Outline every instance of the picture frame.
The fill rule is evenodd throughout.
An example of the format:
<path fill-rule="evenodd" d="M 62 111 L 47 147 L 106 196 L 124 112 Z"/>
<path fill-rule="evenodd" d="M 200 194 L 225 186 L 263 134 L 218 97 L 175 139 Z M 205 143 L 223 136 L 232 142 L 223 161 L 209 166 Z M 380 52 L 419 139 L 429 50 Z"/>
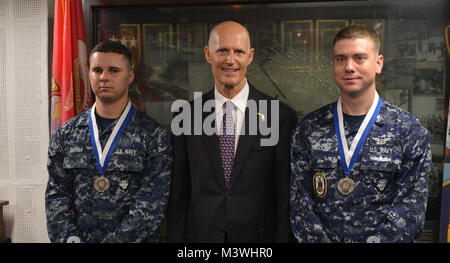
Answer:
<path fill-rule="evenodd" d="M 345 19 L 338 19 L 334 20 L 316 20 L 316 51 L 317 55 L 325 58 L 331 60 L 334 54 L 333 49 L 333 41 L 335 36 L 341 29 L 349 24 L 349 20 Z"/>
<path fill-rule="evenodd" d="M 167 63 L 167 59 L 168 54 L 173 48 L 172 42 L 173 40 L 173 28 L 172 24 L 142 24 L 143 30 L 144 63 L 152 72 L 152 77 L 157 78 L 163 72 L 164 68 Z"/>
<path fill-rule="evenodd" d="M 149 49 L 158 49 L 161 53 L 165 49 L 169 49 L 173 47 L 172 43 L 173 43 L 173 28 L 172 24 L 143 24 L 143 34 L 144 50 L 147 52 L 144 52 L 146 57 L 149 55 L 148 52 Z"/>
<path fill-rule="evenodd" d="M 442 37 L 431 37 L 425 40 L 418 40 L 417 42 L 416 57 L 418 61 L 424 62 L 445 61 L 444 40 Z"/>
<path fill-rule="evenodd" d="M 196 58 L 203 58 L 204 54 L 203 50 L 208 40 L 207 31 L 208 25 L 205 23 L 180 23 L 176 25 L 176 47 L 178 52 L 192 60 Z"/>
<path fill-rule="evenodd" d="M 444 80 L 445 71 L 444 67 L 419 67 L 414 69 L 413 76 L 413 91 L 414 95 L 444 95 L 445 79 Z"/>
<path fill-rule="evenodd" d="M 313 48 L 314 46 L 314 35 L 313 20 L 289 20 L 287 21 L 282 21 L 280 25 L 281 29 L 281 46 L 285 53 L 287 58 L 293 61 L 293 64 L 297 67 L 308 66 L 312 65 L 314 54 Z"/>
<path fill-rule="evenodd" d="M 257 51 L 262 50 L 267 47 L 272 47 L 278 43 L 277 38 L 276 22 L 250 22 L 244 24 L 248 31 L 250 36 L 252 49 L 253 47 Z"/>
<path fill-rule="evenodd" d="M 406 86 L 413 87 L 413 74 L 416 67 L 417 62 L 415 58 L 409 57 L 395 57 L 393 58 L 385 58 L 384 60 L 382 72 L 381 76 L 386 88 L 395 88 L 399 86 L 406 87 Z"/>
<path fill-rule="evenodd" d="M 402 41 L 396 42 L 390 44 L 391 48 L 390 49 L 390 56 L 392 56 L 400 58 L 413 58 L 414 60 L 418 60 L 419 55 L 418 54 L 423 41 L 417 40 L 410 40 L 406 41 Z"/>

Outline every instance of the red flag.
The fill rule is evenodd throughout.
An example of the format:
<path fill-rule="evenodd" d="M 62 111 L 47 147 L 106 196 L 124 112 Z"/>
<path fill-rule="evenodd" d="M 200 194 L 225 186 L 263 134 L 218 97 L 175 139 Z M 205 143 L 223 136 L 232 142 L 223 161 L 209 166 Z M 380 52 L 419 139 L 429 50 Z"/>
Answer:
<path fill-rule="evenodd" d="M 53 52 L 52 79 L 51 100 L 51 130 L 53 132 L 66 121 L 90 107 L 92 103 L 92 97 L 88 79 L 88 71 L 87 62 L 88 58 L 85 35 L 83 15 L 81 5 L 81 0 L 55 0 Z"/>

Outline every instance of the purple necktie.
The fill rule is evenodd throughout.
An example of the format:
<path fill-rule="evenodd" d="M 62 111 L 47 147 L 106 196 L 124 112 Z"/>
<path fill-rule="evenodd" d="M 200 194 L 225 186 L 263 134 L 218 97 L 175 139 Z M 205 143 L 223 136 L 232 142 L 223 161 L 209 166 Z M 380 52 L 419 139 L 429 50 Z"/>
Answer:
<path fill-rule="evenodd" d="M 219 135 L 220 154 L 221 156 L 224 173 L 225 182 L 227 187 L 228 187 L 231 179 L 231 175 L 234 157 L 235 139 L 235 126 L 233 121 L 232 114 L 234 106 L 233 102 L 227 100 L 225 113 L 223 116 L 222 131 Z"/>

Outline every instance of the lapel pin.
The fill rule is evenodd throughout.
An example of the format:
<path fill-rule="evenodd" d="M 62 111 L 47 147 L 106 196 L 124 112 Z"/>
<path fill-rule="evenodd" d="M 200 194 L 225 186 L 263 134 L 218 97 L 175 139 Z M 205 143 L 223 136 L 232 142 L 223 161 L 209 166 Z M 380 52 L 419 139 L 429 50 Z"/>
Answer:
<path fill-rule="evenodd" d="M 259 115 L 261 117 L 262 121 L 265 121 L 265 117 L 264 114 L 260 113 L 257 113 L 257 115 Z"/>

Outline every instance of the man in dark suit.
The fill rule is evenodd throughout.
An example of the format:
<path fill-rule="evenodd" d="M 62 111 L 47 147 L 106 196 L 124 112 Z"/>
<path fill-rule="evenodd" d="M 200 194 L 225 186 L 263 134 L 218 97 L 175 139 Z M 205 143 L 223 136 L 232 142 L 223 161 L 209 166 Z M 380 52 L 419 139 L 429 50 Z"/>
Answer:
<path fill-rule="evenodd" d="M 288 106 L 260 92 L 247 82 L 245 75 L 248 67 L 253 60 L 254 49 L 250 47 L 249 32 L 237 22 L 227 21 L 216 25 L 211 32 L 209 42 L 205 49 L 206 60 L 211 64 L 215 82 L 215 88 L 189 103 L 187 107 L 195 109 L 185 112 L 181 112 L 174 117 L 174 122 L 182 114 L 190 118 L 183 118 L 183 125 L 189 132 L 174 132 L 174 163 L 167 216 L 168 242 L 290 242 L 292 237 L 289 221 L 290 145 L 290 134 L 296 122 L 296 116 Z M 199 117 L 202 121 L 202 132 L 194 131 Z M 208 125 L 208 120 L 216 132 L 212 134 L 204 130 Z M 197 105 L 200 105 L 202 113 L 198 114 Z M 214 108 L 208 113 L 208 108 Z"/>

